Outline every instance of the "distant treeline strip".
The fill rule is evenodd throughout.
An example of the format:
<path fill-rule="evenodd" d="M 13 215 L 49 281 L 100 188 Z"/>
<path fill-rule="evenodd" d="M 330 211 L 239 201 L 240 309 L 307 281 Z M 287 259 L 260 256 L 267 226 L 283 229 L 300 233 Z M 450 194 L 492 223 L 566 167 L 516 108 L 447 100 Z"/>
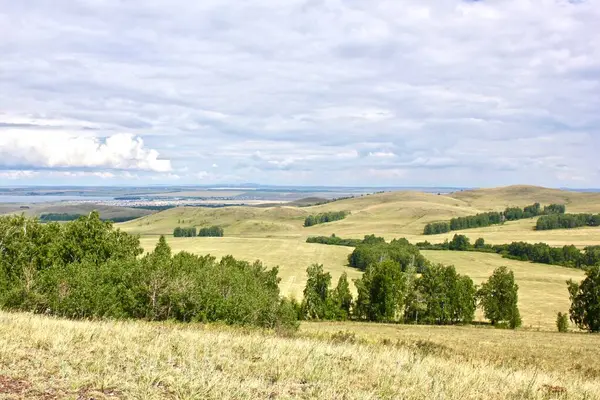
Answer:
<path fill-rule="evenodd" d="M 471 216 L 453 218 L 449 221 L 445 222 L 436 222 L 427 224 L 424 229 L 424 234 L 427 235 L 446 233 L 451 231 L 474 228 L 485 227 L 497 224 L 501 224 L 505 221 L 511 221 L 535 217 L 540 215 L 565 214 L 565 206 L 558 204 L 550 204 L 542 209 L 539 203 L 534 204 L 523 208 L 517 207 L 508 207 L 502 212 L 492 212 L 482 213 Z"/>
<path fill-rule="evenodd" d="M 375 243 L 386 242 L 383 238 L 379 237 L 375 237 L 375 235 L 367 235 L 362 239 L 343 239 L 333 234 L 330 236 L 324 236 L 308 237 L 306 241 L 308 243 L 315 243 L 331 245 L 346 246 L 351 247 L 355 247 L 361 244 L 371 243 Z"/>
<path fill-rule="evenodd" d="M 201 228 L 198 232 L 196 227 L 187 227 L 189 228 L 176 227 L 173 232 L 173 237 L 194 237 L 198 236 L 203 237 L 222 237 L 224 234 L 224 229 L 218 226 L 212 226 L 210 227 Z"/>
<path fill-rule="evenodd" d="M 81 217 L 85 217 L 87 215 L 80 214 L 58 213 L 48 213 L 40 215 L 39 220 L 42 222 L 60 222 L 75 221 Z M 142 217 L 139 215 L 137 216 L 126 216 L 105 218 L 101 218 L 102 221 L 110 221 L 116 223 L 125 222 L 133 220 Z"/>
<path fill-rule="evenodd" d="M 539 218 L 536 224 L 536 230 L 568 229 L 586 226 L 600 226 L 600 214 L 557 214 L 555 215 L 546 215 Z"/>
<path fill-rule="evenodd" d="M 314 215 L 310 215 L 305 219 L 304 226 L 309 227 L 318 224 L 326 223 L 344 219 L 350 213 L 346 211 L 333 211 L 331 212 L 327 212 Z"/>
<path fill-rule="evenodd" d="M 596 265 L 600 263 L 600 246 L 588 246 L 582 251 L 573 245 L 566 245 L 562 247 L 553 247 L 545 243 L 537 243 L 533 244 L 524 242 L 513 242 L 509 244 L 493 245 L 485 244 L 484 239 L 480 238 L 475 241 L 474 245 L 471 245 L 469 238 L 464 235 L 456 234 L 451 241 L 446 241 L 439 244 L 432 244 L 426 241 L 415 244 L 420 250 L 439 250 L 472 251 L 493 253 L 497 253 L 506 258 L 539 263 L 564 266 L 574 268 L 585 268 Z"/>

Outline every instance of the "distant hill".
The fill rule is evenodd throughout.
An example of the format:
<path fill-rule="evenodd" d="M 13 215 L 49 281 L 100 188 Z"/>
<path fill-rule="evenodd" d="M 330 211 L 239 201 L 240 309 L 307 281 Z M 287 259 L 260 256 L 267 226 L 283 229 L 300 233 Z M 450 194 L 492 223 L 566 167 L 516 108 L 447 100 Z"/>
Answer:
<path fill-rule="evenodd" d="M 218 225 L 225 229 L 225 236 L 268 237 L 305 237 L 313 235 L 329 235 L 334 233 L 340 236 L 360 237 L 368 233 L 377 233 L 387 238 L 400 237 L 415 237 L 421 234 L 426 223 L 434 221 L 447 220 L 454 217 L 471 215 L 492 210 L 501 210 L 508 206 L 522 206 L 538 202 L 542 204 L 558 203 L 567 204 L 567 212 L 600 212 L 600 193 L 581 193 L 530 186 L 511 186 L 499 188 L 471 190 L 442 195 L 412 191 L 389 192 L 360 196 L 313 206 L 304 205 L 318 199 L 314 197 L 303 199 L 297 203 L 260 208 L 254 207 L 225 207 L 217 209 L 190 207 L 181 207 L 146 216 L 120 225 L 124 230 L 145 235 L 171 234 L 176 226 L 194 226 L 198 227 Z M 305 216 L 327 211 L 349 211 L 350 215 L 343 220 L 304 228 L 303 223 Z M 534 220 L 528 220 L 519 229 L 533 230 Z M 507 225 L 494 230 L 509 229 Z"/>
<path fill-rule="evenodd" d="M 23 213 L 28 216 L 40 216 L 43 214 L 78 214 L 85 215 L 95 210 L 100 213 L 101 218 L 105 219 L 116 218 L 128 218 L 133 217 L 138 218 L 156 213 L 156 211 L 148 210 L 144 209 L 102 205 L 89 203 L 77 204 L 54 204 L 40 203 L 28 205 L 28 208 L 22 208 L 18 206 L 0 206 L 0 214 L 19 214 Z"/>

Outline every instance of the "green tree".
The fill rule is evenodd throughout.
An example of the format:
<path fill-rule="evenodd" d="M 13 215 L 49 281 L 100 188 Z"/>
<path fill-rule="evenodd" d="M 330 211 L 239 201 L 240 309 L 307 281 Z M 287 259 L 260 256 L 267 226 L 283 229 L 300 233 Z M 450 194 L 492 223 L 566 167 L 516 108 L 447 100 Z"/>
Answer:
<path fill-rule="evenodd" d="M 447 267 L 441 264 L 434 264 L 425 269 L 422 275 L 416 282 L 416 290 L 418 301 L 417 306 L 424 303 L 425 307 L 420 309 L 421 321 L 434 324 L 467 323 L 473 321 L 476 304 L 476 289 L 472 280 L 468 277 L 457 274 L 454 266 Z M 414 305 L 410 304 L 409 313 L 416 321 L 418 309 L 413 310 Z"/>
<path fill-rule="evenodd" d="M 478 292 L 478 297 L 483 308 L 485 317 L 490 320 L 493 326 L 500 322 L 508 322 L 511 327 L 515 328 L 521 325 L 521 319 L 517 304 L 518 300 L 518 285 L 514 283 L 514 272 L 503 266 L 495 270 L 486 283 L 483 283 Z"/>
<path fill-rule="evenodd" d="M 455 234 L 453 238 L 450 242 L 449 245 L 449 249 L 451 250 L 462 251 L 467 251 L 470 246 L 469 238 L 464 235 Z"/>
<path fill-rule="evenodd" d="M 402 266 L 396 262 L 390 260 L 386 260 L 380 263 L 372 264 L 367 268 L 362 278 L 355 281 L 358 293 L 355 309 L 355 314 L 360 318 L 364 318 L 371 321 L 383 321 L 390 322 L 402 320 L 404 313 L 404 308 L 408 294 L 408 290 L 406 274 L 402 272 Z"/>
<path fill-rule="evenodd" d="M 571 306 L 569 311 L 571 320 L 581 329 L 587 330 L 591 332 L 600 332 L 600 266 L 593 266 L 586 271 L 586 278 L 579 284 L 571 280 L 567 281 L 571 302 Z"/>
<path fill-rule="evenodd" d="M 485 240 L 483 238 L 479 238 L 475 241 L 474 246 L 474 248 L 478 249 L 485 248 Z"/>
<path fill-rule="evenodd" d="M 304 318 L 309 319 L 333 319 L 336 311 L 332 310 L 333 300 L 330 295 L 331 273 L 325 273 L 321 264 L 312 264 L 307 270 L 307 282 L 303 293 L 304 297 L 302 306 Z"/>
<path fill-rule="evenodd" d="M 333 298 L 337 308 L 340 310 L 340 319 L 347 319 L 350 314 L 350 311 L 352 304 L 353 299 L 352 296 L 346 273 L 344 272 L 340 277 L 338 281 L 337 285 L 333 293 Z"/>

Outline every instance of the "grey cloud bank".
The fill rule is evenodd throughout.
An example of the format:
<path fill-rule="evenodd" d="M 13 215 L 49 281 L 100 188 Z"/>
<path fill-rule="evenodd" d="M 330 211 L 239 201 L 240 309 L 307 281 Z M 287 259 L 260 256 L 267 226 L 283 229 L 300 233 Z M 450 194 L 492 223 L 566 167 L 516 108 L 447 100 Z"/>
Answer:
<path fill-rule="evenodd" d="M 600 0 L 574 2 L 558 0 L 455 1 L 443 0 L 430 4 L 420 1 L 255 1 L 245 2 L 201 1 L 15 1 L 0 1 L 0 183 L 99 183 L 165 183 L 258 182 L 267 184 L 437 186 L 491 186 L 520 183 L 554 186 L 600 187 L 600 171 L 596 160 L 600 141 Z"/>

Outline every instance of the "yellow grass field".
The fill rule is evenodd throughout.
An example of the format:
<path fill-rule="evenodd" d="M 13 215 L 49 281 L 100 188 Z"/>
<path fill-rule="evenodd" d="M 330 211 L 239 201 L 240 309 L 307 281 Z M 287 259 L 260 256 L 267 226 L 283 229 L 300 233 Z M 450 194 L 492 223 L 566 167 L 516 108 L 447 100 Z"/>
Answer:
<path fill-rule="evenodd" d="M 600 336 L 593 335 L 503 331 L 478 328 L 398 326 L 371 324 L 305 324 L 297 336 L 281 337 L 268 332 L 211 326 L 138 322 L 108 322 L 68 321 L 46 317 L 0 312 L 0 398 L 12 399 L 286 399 L 293 398 L 316 399 L 594 399 L 600 398 L 600 370 L 597 362 L 600 346 Z M 340 330 L 360 332 L 359 336 L 334 334 Z"/>

